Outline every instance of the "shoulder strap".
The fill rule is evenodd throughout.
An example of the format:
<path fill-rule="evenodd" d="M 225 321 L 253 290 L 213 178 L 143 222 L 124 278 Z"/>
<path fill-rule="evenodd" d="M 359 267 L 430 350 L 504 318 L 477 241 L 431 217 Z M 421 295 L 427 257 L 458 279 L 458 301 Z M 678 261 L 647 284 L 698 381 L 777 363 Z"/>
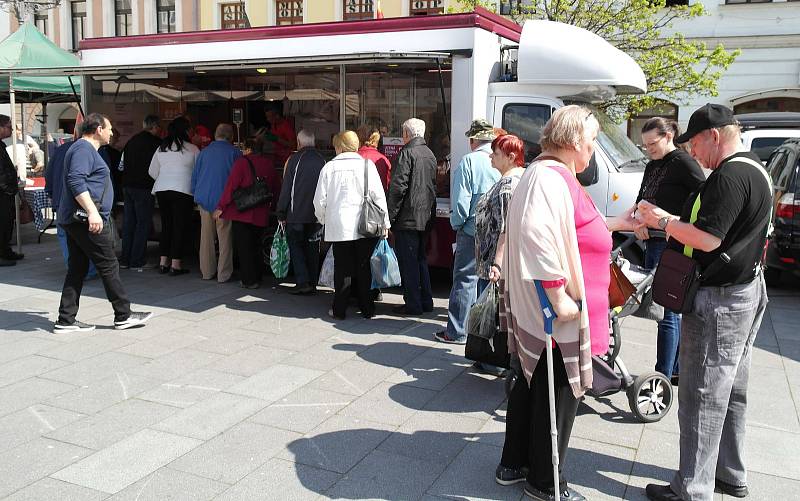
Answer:
<path fill-rule="evenodd" d="M 364 190 L 363 194 L 364 198 L 368 198 L 368 171 L 367 173 L 368 167 L 368 161 L 365 157 L 364 162 Z"/>
<path fill-rule="evenodd" d="M 690 217 L 689 223 L 692 224 L 696 222 L 701 204 L 701 193 L 698 194 L 693 204 Z M 692 246 L 684 245 L 684 255 L 690 258 L 693 256 L 693 250 Z"/>
<path fill-rule="evenodd" d="M 294 203 L 295 185 L 296 179 L 299 169 L 301 161 L 306 152 L 302 152 L 299 156 L 295 166 L 295 170 L 294 174 L 292 178 L 291 192 L 290 201 L 290 210 L 293 214 L 294 210 Z"/>
<path fill-rule="evenodd" d="M 246 160 L 249 165 L 250 170 L 253 181 L 254 183 L 257 177 L 254 165 L 251 160 L 248 156 L 244 156 L 242 157 Z"/>

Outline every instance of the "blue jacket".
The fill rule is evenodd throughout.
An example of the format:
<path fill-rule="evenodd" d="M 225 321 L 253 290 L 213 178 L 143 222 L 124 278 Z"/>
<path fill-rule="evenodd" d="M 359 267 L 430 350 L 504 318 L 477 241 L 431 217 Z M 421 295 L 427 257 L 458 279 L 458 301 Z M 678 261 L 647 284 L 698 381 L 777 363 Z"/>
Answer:
<path fill-rule="evenodd" d="M 500 179 L 500 173 L 492 167 L 490 158 L 491 146 L 488 142 L 463 157 L 456 170 L 452 173 L 450 201 L 451 205 L 450 224 L 455 231 L 462 230 L 470 236 L 475 236 L 475 211 L 477 203 L 481 196 L 491 188 Z"/>
<path fill-rule="evenodd" d="M 223 192 L 233 164 L 235 160 L 242 156 L 241 152 L 226 140 L 216 140 L 211 143 L 198 154 L 192 176 L 191 187 L 195 202 L 207 212 L 213 212 L 216 208 Z"/>
<path fill-rule="evenodd" d="M 88 191 L 92 200 L 99 201 L 98 210 L 104 221 L 108 221 L 113 204 L 114 192 L 110 175 L 110 170 L 95 148 L 86 139 L 78 139 L 67 151 L 64 160 L 64 172 L 62 189 L 57 214 L 57 223 L 62 225 L 74 222 L 73 215 L 79 206 L 75 196 Z"/>
<path fill-rule="evenodd" d="M 45 172 L 45 192 L 50 196 L 52 203 L 52 207 L 54 211 L 58 210 L 64 186 L 64 164 L 66 153 L 75 141 L 69 140 L 56 148 L 49 160 L 49 165 Z"/>

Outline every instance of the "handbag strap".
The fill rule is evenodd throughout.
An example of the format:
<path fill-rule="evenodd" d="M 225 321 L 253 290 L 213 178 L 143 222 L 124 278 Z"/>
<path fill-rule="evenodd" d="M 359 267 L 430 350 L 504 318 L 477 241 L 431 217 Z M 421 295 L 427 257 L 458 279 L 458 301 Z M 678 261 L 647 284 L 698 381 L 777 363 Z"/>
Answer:
<path fill-rule="evenodd" d="M 254 185 L 257 179 L 256 171 L 253 163 L 249 157 L 247 156 L 243 156 L 243 157 L 247 162 L 249 165 L 250 170 L 253 182 Z"/>
<path fill-rule="evenodd" d="M 366 200 L 368 197 L 368 175 L 367 171 L 368 167 L 368 161 L 365 157 L 364 162 L 364 185 L 363 196 Z"/>
<path fill-rule="evenodd" d="M 306 152 L 302 152 L 299 156 L 295 166 L 295 171 L 292 180 L 291 192 L 290 203 L 290 210 L 293 214 L 294 210 L 294 202 L 295 184 L 299 169 L 302 159 Z"/>

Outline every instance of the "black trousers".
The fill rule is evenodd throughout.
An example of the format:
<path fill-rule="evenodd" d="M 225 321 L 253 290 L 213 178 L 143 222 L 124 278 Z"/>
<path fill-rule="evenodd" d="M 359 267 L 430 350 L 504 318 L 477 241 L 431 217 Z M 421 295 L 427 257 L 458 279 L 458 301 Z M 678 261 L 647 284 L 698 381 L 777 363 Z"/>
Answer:
<path fill-rule="evenodd" d="M 62 226 L 66 234 L 68 251 L 69 255 L 67 274 L 64 282 L 59 310 L 59 322 L 70 324 L 74 322 L 78 311 L 83 282 L 89 268 L 89 259 L 93 262 L 102 281 L 108 299 L 111 303 L 115 314 L 115 321 L 127 319 L 131 312 L 130 304 L 120 278 L 118 262 L 112 246 L 111 226 L 104 223 L 102 231 L 98 234 L 90 233 L 86 224 L 80 223 L 73 223 Z"/>
<path fill-rule="evenodd" d="M 194 202 L 192 196 L 179 192 L 169 190 L 156 193 L 160 211 L 162 225 L 159 249 L 161 256 L 165 256 L 169 259 L 181 259 L 186 245 L 184 239 L 191 234 L 191 220 Z"/>
<path fill-rule="evenodd" d="M 553 489 L 552 451 L 550 429 L 548 381 L 546 355 L 544 351 L 531 378 L 530 388 L 526 383 L 524 377 L 516 381 L 509 398 L 506 422 L 507 426 L 501 464 L 506 467 L 515 468 L 527 466 L 529 470 L 527 481 L 536 488 L 547 491 Z M 575 398 L 569 384 L 560 350 L 556 346 L 553 350 L 554 384 L 556 403 L 556 417 L 558 436 L 560 487 L 561 492 L 567 488 L 567 482 L 562 473 L 572 429 L 580 400 Z"/>
<path fill-rule="evenodd" d="M 262 238 L 264 228 L 251 224 L 237 221 L 233 221 L 232 226 L 234 250 L 238 258 L 240 279 L 244 285 L 250 285 L 261 282 L 263 271 Z"/>
<path fill-rule="evenodd" d="M 375 315 L 375 297 L 371 292 L 371 283 L 372 277 L 369 262 L 378 240 L 377 238 L 363 238 L 353 241 L 333 242 L 334 268 L 334 280 L 335 290 L 333 304 L 333 314 L 339 317 L 345 316 L 349 298 L 354 287 L 362 315 L 367 316 Z"/>
<path fill-rule="evenodd" d="M 0 257 L 5 257 L 11 255 L 12 250 L 10 244 L 13 233 L 15 214 L 15 204 L 14 206 L 15 195 L 10 195 L 0 192 Z"/>
<path fill-rule="evenodd" d="M 395 242 L 395 249 L 404 292 L 405 305 L 409 313 L 419 314 L 426 310 L 432 310 L 433 304 L 432 291 L 426 253 L 426 231 L 398 230 L 394 232 Z"/>

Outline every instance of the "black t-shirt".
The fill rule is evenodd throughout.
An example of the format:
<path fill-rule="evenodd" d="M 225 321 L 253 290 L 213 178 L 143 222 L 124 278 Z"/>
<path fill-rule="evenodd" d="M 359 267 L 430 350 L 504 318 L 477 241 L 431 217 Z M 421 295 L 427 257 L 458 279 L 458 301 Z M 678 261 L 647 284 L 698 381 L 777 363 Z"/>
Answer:
<path fill-rule="evenodd" d="M 697 191 L 701 185 L 706 179 L 698 163 L 686 152 L 680 149 L 676 149 L 666 155 L 662 159 L 650 161 L 646 166 L 641 186 L 637 198 L 637 203 L 643 199 L 654 204 L 672 214 L 679 214 L 690 194 Z"/>
<path fill-rule="evenodd" d="M 704 278 L 702 286 L 718 286 L 749 283 L 755 276 L 756 270 L 762 258 L 771 208 L 771 188 L 764 172 L 759 172 L 761 162 L 757 156 L 749 152 L 739 152 L 723 160 L 718 168 L 713 171 L 701 189 L 701 206 L 695 223 L 696 227 L 721 239 L 722 243 L 716 250 L 707 253 L 694 249 L 693 256 L 704 269 L 719 258 L 720 253 L 725 252 L 735 243 L 744 239 L 749 242 L 740 252 L 730 256 L 731 261 L 712 275 Z M 693 204 L 697 194 L 693 193 L 687 200 L 681 213 L 681 221 L 689 222 Z M 675 239 L 671 239 L 671 246 L 681 252 L 684 246 Z M 748 158 L 756 162 L 759 166 L 736 160 L 740 158 Z"/>

